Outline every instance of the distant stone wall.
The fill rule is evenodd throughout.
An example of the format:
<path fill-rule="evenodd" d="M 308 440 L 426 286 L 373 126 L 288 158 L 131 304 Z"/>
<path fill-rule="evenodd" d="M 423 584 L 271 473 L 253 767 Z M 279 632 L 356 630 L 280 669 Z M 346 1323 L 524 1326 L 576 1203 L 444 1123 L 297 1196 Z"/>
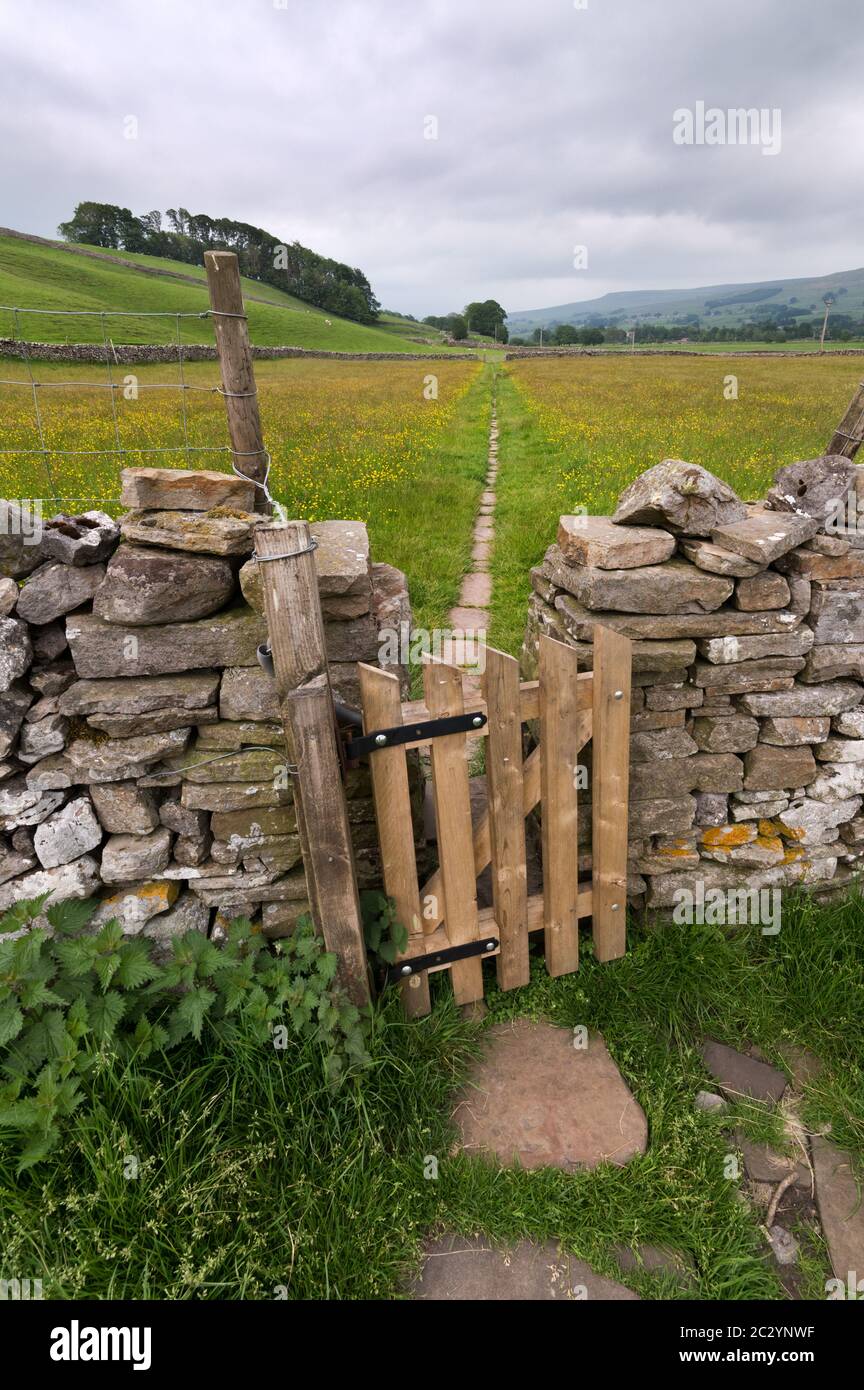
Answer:
<path fill-rule="evenodd" d="M 649 470 L 623 492 L 613 517 L 562 516 L 557 540 L 532 574 L 533 589 L 522 661 L 527 679 L 536 676 L 538 635 L 544 633 L 576 647 L 589 670 L 595 624 L 609 625 L 634 641 L 630 771 L 630 896 L 633 903 L 659 909 L 673 908 L 678 891 L 810 885 L 816 890 L 843 888 L 861 871 L 864 844 L 864 528 L 858 530 L 857 466 L 842 456 L 828 456 L 780 468 L 765 504 L 744 504 L 729 487 L 698 466 L 670 459 Z M 586 855 L 590 849 L 590 797 L 578 834 Z"/>
<path fill-rule="evenodd" d="M 315 358 L 366 361 L 430 361 L 477 360 L 471 353 L 443 353 L 380 352 L 374 353 L 346 352 L 285 346 L 253 346 L 251 350 L 254 358 L 268 359 L 283 358 Z M 18 339 L 0 338 L 0 358 L 9 357 L 23 360 L 25 356 L 34 361 L 61 362 L 105 363 L 106 350 L 103 344 L 65 344 L 34 342 L 23 343 Z M 128 345 L 116 344 L 111 346 L 114 360 L 118 365 L 129 365 L 157 363 L 176 363 L 178 358 L 177 344 L 159 345 Z M 190 362 L 218 360 L 218 354 L 214 345 L 183 345 L 183 361 Z"/>
<path fill-rule="evenodd" d="M 273 679 L 258 664 L 257 647 L 268 640 L 253 544 L 253 487 L 225 473 L 130 468 L 123 475 L 123 502 L 132 509 L 117 522 L 100 512 L 51 519 L 40 528 L 16 503 L 0 502 L 0 663 L 0 913 L 16 901 L 50 892 L 53 900 L 103 893 L 96 921 L 116 916 L 127 930 L 163 942 L 191 927 L 210 933 L 241 912 L 260 922 L 267 936 L 286 935 L 309 905 Z M 337 701 L 358 705 L 357 661 L 377 662 L 380 629 L 411 621 L 405 576 L 386 564 L 370 564 L 367 530 L 360 522 L 326 521 L 312 525 L 331 679 Z M 378 881 L 379 859 L 368 768 L 346 772 L 349 814 L 360 884 Z"/>
<path fill-rule="evenodd" d="M 827 353 L 817 350 L 788 350 L 780 347 L 748 350 L 731 348 L 727 350 L 723 345 L 717 345 L 717 352 L 694 348 L 678 348 L 638 346 L 632 351 L 626 348 L 561 346 L 557 347 L 512 347 L 505 353 L 505 361 L 528 357 L 658 356 L 671 357 L 786 357 L 863 356 L 863 348 L 828 348 Z"/>

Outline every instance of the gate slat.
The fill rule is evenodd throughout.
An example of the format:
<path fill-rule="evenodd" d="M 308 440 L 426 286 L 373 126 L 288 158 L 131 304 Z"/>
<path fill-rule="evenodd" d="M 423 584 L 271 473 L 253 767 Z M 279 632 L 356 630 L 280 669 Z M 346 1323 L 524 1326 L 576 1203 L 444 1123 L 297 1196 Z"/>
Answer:
<path fill-rule="evenodd" d="M 544 635 L 539 643 L 541 781 L 542 797 L 542 844 L 545 912 L 545 953 L 548 972 L 555 977 L 578 969 L 578 868 L 576 779 L 579 752 L 576 653 L 574 649 Z"/>
<path fill-rule="evenodd" d="M 498 926 L 501 946 L 497 962 L 499 987 L 506 990 L 528 983 L 530 973 L 528 943 L 527 898 L 527 878 L 521 725 L 518 663 L 512 656 L 488 647 L 482 684 L 488 712 L 488 734 L 486 746 L 486 766 L 494 915 Z"/>
<path fill-rule="evenodd" d="M 377 750 L 370 758 L 372 786 L 382 863 L 382 876 L 386 894 L 394 900 L 397 917 L 410 934 L 404 957 L 424 954 L 424 939 L 421 918 L 406 752 L 402 745 Z M 358 667 L 365 734 L 371 730 L 398 726 L 401 722 L 401 700 L 398 678 L 375 667 L 360 663 Z M 428 978 L 423 971 L 400 985 L 403 1006 L 408 1017 L 419 1017 L 431 1011 Z"/>
<path fill-rule="evenodd" d="M 465 733 L 457 733 L 434 739 L 430 746 L 432 775 L 440 866 L 440 877 L 447 937 L 451 946 L 476 941 L 479 932 L 468 770 Z M 424 693 L 430 716 L 436 718 L 462 714 L 464 710 L 461 674 L 455 667 L 430 661 L 423 669 Z M 453 962 L 450 972 L 456 1003 L 463 1004 L 483 999 L 482 967 L 479 958 Z"/>
<path fill-rule="evenodd" d="M 611 629 L 598 625 L 594 630 L 592 814 L 593 936 L 598 960 L 605 961 L 623 956 L 626 944 L 626 908 L 628 825 L 630 706 L 632 649 L 629 640 Z"/>
<path fill-rule="evenodd" d="M 536 747 L 523 763 L 523 817 L 529 815 L 541 798 L 540 748 Z M 491 842 L 488 811 L 479 818 L 474 831 L 473 849 L 476 876 L 480 875 L 491 860 Z M 428 936 L 435 932 L 443 919 L 443 912 L 434 912 L 427 903 L 428 899 L 441 897 L 440 876 L 437 869 L 429 878 L 421 891 L 421 900 L 424 906 L 423 929 Z M 591 737 L 592 713 L 590 709 L 580 712 L 577 736 L 578 748 L 582 748 Z"/>

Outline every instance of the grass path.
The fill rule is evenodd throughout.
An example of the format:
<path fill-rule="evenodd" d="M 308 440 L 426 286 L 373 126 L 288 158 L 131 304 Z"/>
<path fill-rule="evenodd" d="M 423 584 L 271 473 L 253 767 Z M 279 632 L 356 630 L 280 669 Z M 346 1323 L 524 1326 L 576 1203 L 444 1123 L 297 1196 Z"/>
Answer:
<path fill-rule="evenodd" d="M 373 558 L 398 566 L 408 575 L 414 627 L 430 630 L 449 626 L 449 614 L 459 598 L 463 577 L 472 566 L 473 526 L 486 476 L 491 390 L 493 368 L 484 365 L 458 403 L 452 420 L 443 432 L 438 448 L 421 476 L 411 476 L 395 488 L 389 498 L 386 518 L 370 514 L 368 521 Z"/>
<path fill-rule="evenodd" d="M 561 499 L 554 473 L 548 468 L 549 446 L 537 419 L 508 373 L 498 375 L 497 390 L 501 467 L 496 492 L 496 535 L 491 564 L 492 590 L 490 644 L 518 657 L 523 638 L 530 585 L 529 573 L 554 538 L 561 509 Z"/>

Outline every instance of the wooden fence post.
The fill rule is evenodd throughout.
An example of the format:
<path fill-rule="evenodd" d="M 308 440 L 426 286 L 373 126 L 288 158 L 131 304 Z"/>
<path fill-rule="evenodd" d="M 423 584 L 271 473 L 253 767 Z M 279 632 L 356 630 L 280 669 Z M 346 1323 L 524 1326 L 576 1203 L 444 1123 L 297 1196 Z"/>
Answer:
<path fill-rule="evenodd" d="M 267 459 L 262 432 L 247 321 L 243 302 L 238 259 L 235 253 L 224 251 L 207 251 L 204 258 L 230 436 L 233 461 L 239 471 L 256 482 L 263 483 L 266 477 Z M 271 509 L 263 492 L 256 488 L 255 510 L 268 515 Z"/>
<path fill-rule="evenodd" d="M 827 448 L 827 454 L 839 454 L 853 459 L 864 439 L 864 382 L 860 382 L 843 417 Z"/>
<path fill-rule="evenodd" d="M 293 787 L 300 840 L 315 925 L 339 960 L 339 979 L 355 1004 L 368 1003 L 371 994 L 348 818 L 337 748 L 332 696 L 326 659 L 324 633 L 313 548 L 308 525 L 300 520 L 283 524 L 261 525 L 255 531 L 256 556 L 261 566 L 263 594 L 278 697 L 289 759 L 296 767 Z"/>
<path fill-rule="evenodd" d="M 626 921 L 632 644 L 625 636 L 598 624 L 594 629 L 593 658 L 592 818 L 592 932 L 597 958 L 601 961 L 612 960 L 624 954 L 626 946 Z"/>

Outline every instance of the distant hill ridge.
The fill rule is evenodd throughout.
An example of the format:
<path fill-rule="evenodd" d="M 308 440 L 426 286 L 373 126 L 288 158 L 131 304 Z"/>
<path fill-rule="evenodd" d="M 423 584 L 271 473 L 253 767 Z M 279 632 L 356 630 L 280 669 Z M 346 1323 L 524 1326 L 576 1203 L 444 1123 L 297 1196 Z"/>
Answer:
<path fill-rule="evenodd" d="M 180 314 L 182 342 L 206 345 L 213 342 L 212 324 L 200 316 L 209 304 L 204 267 L 138 253 L 68 243 L 0 227 L 0 305 L 41 311 L 31 315 L 0 310 L 0 337 L 52 343 L 102 342 L 101 311 L 106 311 L 108 335 L 115 344 L 161 344 L 176 341 L 177 321 L 168 316 Z M 257 280 L 241 278 L 253 345 L 353 353 L 407 353 L 422 355 L 451 350 L 444 345 L 444 335 L 397 314 L 381 313 L 376 323 L 366 325 L 339 316 Z"/>
<path fill-rule="evenodd" d="M 669 325 L 680 324 L 685 334 L 687 324 L 697 318 L 702 326 L 732 326 L 757 319 L 775 317 L 785 321 L 824 313 L 823 295 L 835 295 L 833 311 L 859 318 L 864 314 L 864 267 L 821 276 L 732 284 L 722 284 L 689 289 L 666 289 L 611 292 L 599 297 L 540 309 L 519 311 L 508 316 L 507 326 L 511 336 L 524 336 L 539 328 L 549 329 L 561 324 L 588 326 L 600 319 L 608 325 L 624 328 L 646 323 Z"/>

